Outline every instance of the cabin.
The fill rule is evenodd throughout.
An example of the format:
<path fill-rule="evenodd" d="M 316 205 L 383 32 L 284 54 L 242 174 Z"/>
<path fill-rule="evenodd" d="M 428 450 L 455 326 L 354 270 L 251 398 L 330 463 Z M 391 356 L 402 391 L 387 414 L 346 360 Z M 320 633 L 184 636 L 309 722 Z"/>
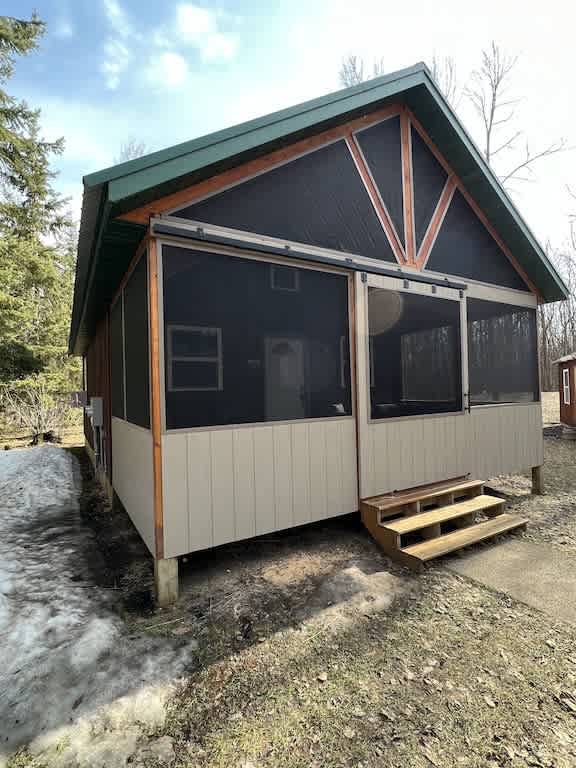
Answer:
<path fill-rule="evenodd" d="M 568 439 L 576 439 L 576 390 L 575 386 L 576 378 L 576 353 L 571 353 L 552 362 L 558 365 L 558 369 L 560 417 L 560 421 L 562 425 L 562 436 Z"/>
<path fill-rule="evenodd" d="M 483 494 L 483 481 L 496 475 L 531 469 L 538 480 L 543 455 L 536 316 L 537 304 L 565 299 L 567 288 L 437 87 L 425 65 L 410 68 L 85 176 L 70 346 L 71 353 L 83 356 L 88 406 L 85 417 L 86 446 L 107 488 L 119 498 L 154 558 L 159 601 L 166 604 L 177 597 L 179 556 L 360 510 L 365 524 L 389 555 L 413 567 L 444 553 L 525 525 L 525 521 L 505 512 L 501 501 Z"/>

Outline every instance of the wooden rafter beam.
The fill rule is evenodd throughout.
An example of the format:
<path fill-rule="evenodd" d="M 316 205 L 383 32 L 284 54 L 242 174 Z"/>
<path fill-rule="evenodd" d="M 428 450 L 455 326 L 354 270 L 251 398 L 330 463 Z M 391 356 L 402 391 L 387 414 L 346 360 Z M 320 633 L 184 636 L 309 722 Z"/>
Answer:
<path fill-rule="evenodd" d="M 380 195 L 355 137 L 351 131 L 346 137 L 346 143 L 367 191 L 380 223 L 384 230 L 393 252 L 396 259 L 399 264 L 406 264 L 406 259 L 405 253 L 397 235 L 394 226 L 386 208 L 382 202 Z"/>
<path fill-rule="evenodd" d="M 410 118 L 407 111 L 403 108 L 400 115 L 401 147 L 403 204 L 404 226 L 406 260 L 408 264 L 414 265 L 416 261 L 415 229 L 413 183 L 412 148 L 411 137 Z"/>
<path fill-rule="evenodd" d="M 423 269 L 427 262 L 439 231 L 451 202 L 456 188 L 456 178 L 452 173 L 447 179 L 443 190 L 439 199 L 435 210 L 430 221 L 416 258 L 416 265 L 419 269 Z"/>

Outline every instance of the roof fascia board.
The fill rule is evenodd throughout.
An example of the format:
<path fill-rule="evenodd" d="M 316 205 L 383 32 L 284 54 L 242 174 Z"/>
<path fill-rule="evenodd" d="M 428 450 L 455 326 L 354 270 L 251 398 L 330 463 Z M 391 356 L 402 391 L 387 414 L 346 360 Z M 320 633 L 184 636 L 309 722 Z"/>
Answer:
<path fill-rule="evenodd" d="M 253 134 L 256 130 L 268 128 L 273 125 L 309 113 L 314 113 L 323 108 L 328 108 L 353 100 L 366 100 L 367 104 L 375 99 L 366 97 L 370 92 L 390 86 L 396 91 L 412 87 L 404 82 L 416 75 L 422 82 L 422 76 L 426 71 L 426 67 L 422 62 L 411 67 L 388 74 L 376 79 L 369 80 L 356 86 L 331 93 L 246 122 L 239 126 L 237 125 L 153 153 L 86 175 L 83 180 L 87 186 L 92 186 L 120 178 L 186 155 L 245 134 Z M 347 110 L 337 107 L 336 114 Z M 318 122 L 316 117 L 311 124 Z M 400 82 L 405 83 L 399 88 Z"/>
<path fill-rule="evenodd" d="M 95 275 L 102 239 L 104 232 L 104 226 L 107 221 L 111 209 L 111 205 L 106 199 L 106 194 L 104 189 L 103 191 L 98 218 L 97 233 L 90 255 L 90 263 L 88 273 L 83 292 L 81 302 L 81 309 L 77 324 L 70 338 L 70 351 L 74 354 L 80 354 L 77 347 L 79 331 L 84 325 L 88 301 Z"/>

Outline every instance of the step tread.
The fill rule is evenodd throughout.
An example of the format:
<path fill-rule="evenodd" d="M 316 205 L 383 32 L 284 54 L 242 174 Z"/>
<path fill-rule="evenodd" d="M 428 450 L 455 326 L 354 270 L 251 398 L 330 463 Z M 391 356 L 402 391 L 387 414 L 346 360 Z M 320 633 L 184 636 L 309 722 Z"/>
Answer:
<path fill-rule="evenodd" d="M 433 539 L 428 540 L 402 549 L 401 551 L 421 561 L 426 561 L 440 556 L 492 537 L 499 534 L 521 527 L 525 527 L 528 521 L 524 518 L 508 513 L 504 513 L 496 517 Z"/>
<path fill-rule="evenodd" d="M 363 499 L 364 503 L 378 509 L 380 511 L 394 508 L 417 501 L 424 501 L 435 498 L 440 495 L 444 495 L 451 493 L 463 492 L 484 485 L 483 481 L 475 480 L 472 480 L 429 489 L 425 491 L 410 491 L 400 494 L 394 496 L 388 495 Z"/>
<path fill-rule="evenodd" d="M 493 508 L 504 504 L 504 500 L 493 496 L 480 495 L 473 498 L 432 510 L 402 518 L 389 521 L 381 522 L 380 526 L 394 533 L 403 534 L 418 530 L 435 524 L 455 519 L 471 513 Z"/>

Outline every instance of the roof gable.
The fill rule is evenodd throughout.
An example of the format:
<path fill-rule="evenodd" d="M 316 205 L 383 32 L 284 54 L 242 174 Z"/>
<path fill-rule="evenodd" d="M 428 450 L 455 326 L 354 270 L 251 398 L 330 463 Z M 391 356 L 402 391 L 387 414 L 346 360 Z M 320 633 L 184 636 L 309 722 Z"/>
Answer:
<path fill-rule="evenodd" d="M 103 270 L 103 264 L 111 262 L 107 247 L 115 248 L 113 275 L 129 263 L 136 241 L 144 236 L 146 227 L 120 222 L 119 215 L 253 159 L 396 102 L 405 104 L 449 163 L 506 247 L 515 257 L 545 301 L 560 300 L 568 295 L 567 289 L 497 179 L 441 94 L 424 63 L 411 67 L 192 141 L 86 176 L 80 232 L 77 274 L 70 341 L 70 350 L 81 353 L 92 331 L 101 305 L 113 289 Z"/>

